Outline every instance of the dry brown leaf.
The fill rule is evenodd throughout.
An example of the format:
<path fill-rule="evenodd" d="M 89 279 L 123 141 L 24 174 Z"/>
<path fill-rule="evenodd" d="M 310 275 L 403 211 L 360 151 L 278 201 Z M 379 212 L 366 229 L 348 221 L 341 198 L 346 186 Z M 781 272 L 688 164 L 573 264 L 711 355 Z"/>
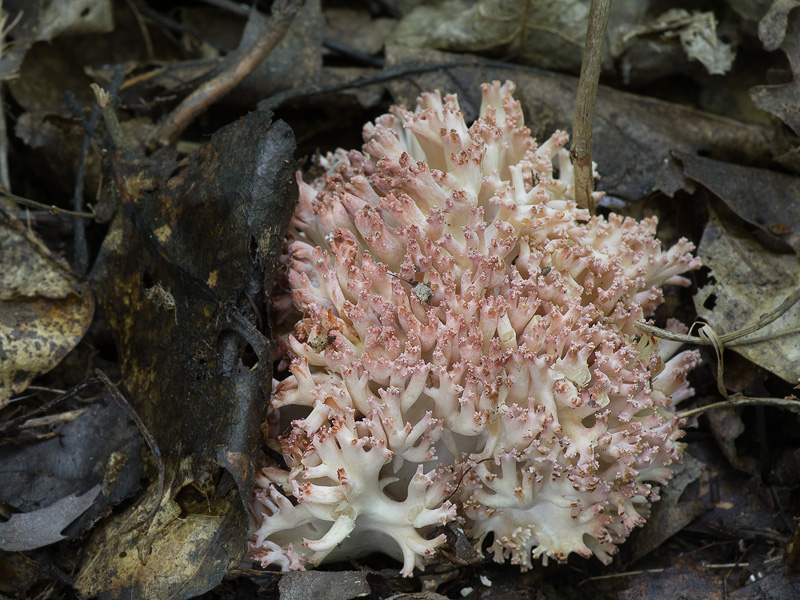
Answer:
<path fill-rule="evenodd" d="M 712 214 L 697 252 L 706 267 L 710 268 L 712 277 L 707 284 L 700 288 L 694 298 L 698 315 L 707 321 L 719 335 L 733 332 L 756 323 L 765 315 L 779 307 L 783 301 L 800 287 L 800 257 L 794 254 L 776 254 L 764 248 L 744 229 L 731 223 L 721 221 L 716 214 Z M 800 303 L 796 303 L 779 318 L 748 337 L 779 336 L 762 342 L 735 346 L 734 350 L 746 358 L 791 383 L 800 382 L 800 334 L 781 335 L 800 326 Z"/>
<path fill-rule="evenodd" d="M 241 511 L 231 510 L 231 506 L 240 503 L 237 490 L 232 487 L 225 496 L 205 496 L 197 489 L 204 484 L 192 480 L 187 474 L 197 469 L 190 459 L 169 459 L 167 469 L 172 475 L 158 510 L 151 520 L 146 520 L 156 498 L 157 484 L 153 483 L 140 503 L 120 518 L 108 522 L 105 527 L 95 529 L 87 550 L 92 559 L 86 561 L 75 580 L 75 587 L 83 597 L 106 599 L 126 597 L 161 599 L 192 598 L 209 588 L 209 577 L 214 578 L 217 571 L 225 572 L 239 562 L 228 558 L 242 553 L 241 541 L 230 533 L 247 527 L 241 518 Z M 114 568 L 102 568 L 111 564 Z"/>
<path fill-rule="evenodd" d="M 14 394 L 21 392 L 35 377 L 52 369 L 82 338 L 93 318 L 94 301 L 88 286 L 79 283 L 71 274 L 67 266 L 53 255 L 21 222 L 10 215 L 0 205 L 0 407 L 4 406 Z"/>
<path fill-rule="evenodd" d="M 380 52 L 388 36 L 396 24 L 396 20 L 384 17 L 372 18 L 369 13 L 355 8 L 331 7 L 324 11 L 326 25 L 325 38 L 329 40 L 334 40 L 358 50 L 372 55 Z"/>
<path fill-rule="evenodd" d="M 553 70 L 577 74 L 581 68 L 590 4 L 590 0 L 563 0 L 559 2 L 504 0 L 444 0 L 437 2 L 426 2 L 406 15 L 391 34 L 390 41 L 406 46 L 462 52 L 513 53 L 516 62 Z M 722 41 L 718 35 L 716 15 L 711 11 L 691 13 L 683 8 L 670 9 L 652 20 L 651 15 L 659 3 L 637 0 L 615 0 L 609 17 L 607 50 L 604 57 L 604 71 L 615 71 L 628 83 L 651 81 L 653 76 L 666 76 L 684 71 L 689 61 L 699 61 L 710 74 L 722 74 L 731 70 L 735 56 L 733 45 Z"/>
<path fill-rule="evenodd" d="M 736 55 L 732 45 L 721 41 L 717 34 L 717 20 L 711 11 L 691 15 L 692 21 L 684 28 L 680 32 L 679 36 L 681 44 L 689 58 L 701 62 L 710 74 L 724 74 L 731 70 Z"/>

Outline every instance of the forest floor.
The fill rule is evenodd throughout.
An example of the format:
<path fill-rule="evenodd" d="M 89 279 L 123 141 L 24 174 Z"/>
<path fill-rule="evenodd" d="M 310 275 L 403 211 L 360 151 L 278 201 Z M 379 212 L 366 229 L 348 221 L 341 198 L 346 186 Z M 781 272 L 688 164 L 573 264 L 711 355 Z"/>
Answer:
<path fill-rule="evenodd" d="M 273 372 L 269 301 L 292 204 L 294 170 L 316 170 L 315 157 L 338 148 L 360 148 L 361 126 L 396 104 L 411 106 L 422 91 L 456 93 L 469 122 L 477 117 L 481 82 L 514 80 L 528 126 L 540 141 L 559 128 L 571 132 L 589 0 L 538 2 L 408 0 L 269 2 L 101 0 L 3 3 L 0 135 L 0 598 L 262 598 L 334 600 L 400 598 L 538 599 L 617 598 L 791 599 L 800 597 L 800 543 L 794 519 L 800 515 L 800 421 L 795 388 L 800 376 L 800 1 L 760 0 L 657 1 L 615 0 L 608 25 L 601 83 L 595 107 L 592 157 L 601 175 L 596 186 L 607 195 L 597 211 L 659 217 L 658 237 L 668 245 L 687 236 L 704 264 L 685 289 L 669 290 L 653 321 L 696 322 L 703 362 L 689 377 L 696 394 L 680 410 L 722 405 L 687 415 L 684 459 L 644 526 L 632 534 L 610 566 L 573 556 L 564 564 L 537 565 L 528 572 L 483 558 L 458 561 L 457 539 L 420 574 L 401 578 L 398 563 L 381 556 L 290 574 L 254 569 L 242 562 L 252 488 Z M 732 334 L 743 331 L 760 342 L 740 345 Z"/>

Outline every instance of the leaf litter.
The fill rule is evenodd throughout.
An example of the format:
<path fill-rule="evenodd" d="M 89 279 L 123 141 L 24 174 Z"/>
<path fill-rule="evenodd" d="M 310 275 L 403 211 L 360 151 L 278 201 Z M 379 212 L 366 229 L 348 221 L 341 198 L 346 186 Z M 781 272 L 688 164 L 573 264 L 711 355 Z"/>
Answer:
<path fill-rule="evenodd" d="M 0 557 L 9 574 L 0 591 L 28 598 L 49 587 L 62 596 L 222 597 L 290 597 L 293 579 L 240 566 L 249 497 L 272 375 L 269 306 L 284 226 L 292 209 L 295 161 L 327 149 L 356 146 L 360 124 L 393 101 L 411 105 L 420 91 L 437 88 L 457 93 L 468 116 L 477 112 L 476 82 L 509 78 L 518 84 L 527 120 L 538 137 L 572 124 L 576 79 L 581 64 L 589 2 L 541 3 L 472 2 L 384 3 L 372 14 L 359 5 L 305 2 L 265 62 L 234 92 L 203 106 L 174 145 L 154 151 L 148 145 L 167 115 L 200 85 L 215 86 L 270 26 L 284 5 L 212 8 L 204 3 L 169 13 L 134 2 L 114 3 L 111 35 L 106 1 L 38 4 L 14 25 L 20 3 L 5 2 L 7 35 L 15 42 L 0 74 L 15 102 L 6 105 L 4 120 L 15 119 L 15 134 L 0 134 L 0 162 L 12 163 L 11 192 L 39 202 L 33 209 L 3 201 L 0 307 L 5 334 L 0 376 L 0 462 L 22 468 L 0 470 L 0 530 L 13 542 Z M 595 107 L 593 156 L 605 176 L 598 184 L 616 210 L 659 212 L 661 238 L 694 237 L 708 270 L 697 282 L 693 304 L 687 294 L 669 301 L 655 319 L 702 317 L 718 337 L 755 324 L 797 290 L 797 122 L 790 107 L 797 104 L 797 2 L 736 0 L 699 14 L 689 1 L 664 14 L 656 2 L 615 2 L 608 31 L 603 81 Z M 769 588 L 776 598 L 795 597 L 798 542 L 790 519 L 800 512 L 794 493 L 800 479 L 796 415 L 769 407 L 730 407 L 715 414 L 688 417 L 690 454 L 645 528 L 632 538 L 611 570 L 580 560 L 527 573 L 483 562 L 466 568 L 458 562 L 404 583 L 386 560 L 369 560 L 355 578 L 350 565 L 312 576 L 343 599 L 366 593 L 375 598 L 411 593 L 408 584 L 437 588 L 442 597 L 517 598 L 533 583 L 545 598 L 576 598 L 587 589 L 574 583 L 576 570 L 603 597 L 673 597 L 676 589 L 709 597 L 747 597 Z M 694 378 L 699 408 L 733 397 L 789 398 L 797 381 L 797 303 L 752 336 L 764 341 L 706 352 L 706 369 Z M 162 469 L 130 420 L 90 376 L 99 365 L 107 371 L 160 449 Z M 707 110 L 718 84 L 746 95 L 754 80 L 753 101 L 767 113 Z M 80 263 L 76 219 L 52 206 L 96 216 L 86 224 L 89 279 L 73 274 L 62 256 Z M 90 81 L 111 92 L 109 110 L 90 126 L 94 102 Z M 341 23 L 345 11 L 359 15 L 352 29 Z M 728 366 L 718 386 L 715 364 Z M 77 102 L 62 103 L 68 90 Z"/>

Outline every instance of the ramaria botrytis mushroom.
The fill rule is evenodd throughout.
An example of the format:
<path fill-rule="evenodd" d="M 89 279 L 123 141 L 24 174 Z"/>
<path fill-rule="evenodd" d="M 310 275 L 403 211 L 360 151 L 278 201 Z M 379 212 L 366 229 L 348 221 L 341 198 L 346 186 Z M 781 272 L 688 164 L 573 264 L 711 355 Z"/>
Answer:
<path fill-rule="evenodd" d="M 687 283 L 679 274 L 700 267 L 686 239 L 665 251 L 654 237 L 656 220 L 592 216 L 574 205 L 572 169 L 563 131 L 538 146 L 524 125 L 520 104 L 512 99 L 513 83 L 484 85 L 480 117 L 468 128 L 455 96 L 423 94 L 414 113 L 399 107 L 364 127 L 364 152 L 338 150 L 321 161 L 328 173 L 308 185 L 299 177 L 300 201 L 292 222 L 285 259 L 293 304 L 303 315 L 286 343 L 291 375 L 275 385 L 270 410 L 280 411 L 282 436 L 272 441 L 286 465 L 268 460 L 258 474 L 253 503 L 249 558 L 288 570 L 379 551 L 401 558 L 406 576 L 432 556 L 445 537 L 425 537 L 431 526 L 457 520 L 478 549 L 486 544 L 497 561 L 508 559 L 526 569 L 539 557 L 563 560 L 572 552 L 607 562 L 634 527 L 641 524 L 683 450 L 674 405 L 692 394 L 685 377 L 699 360 L 692 350 L 667 359 L 654 340 L 641 336 L 633 323 L 649 316 L 662 301 L 661 285 Z"/>

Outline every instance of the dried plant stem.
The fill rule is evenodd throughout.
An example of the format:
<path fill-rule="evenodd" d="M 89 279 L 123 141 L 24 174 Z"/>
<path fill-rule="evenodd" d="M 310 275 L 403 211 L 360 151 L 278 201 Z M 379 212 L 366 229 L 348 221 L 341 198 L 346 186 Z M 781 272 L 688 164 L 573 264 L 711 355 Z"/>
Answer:
<path fill-rule="evenodd" d="M 80 212 L 67 210 L 53 205 L 47 205 L 15 195 L 0 191 L 1 196 L 17 202 L 17 203 L 34 209 L 46 211 L 51 214 L 93 219 L 97 216 L 93 213 Z"/>
<path fill-rule="evenodd" d="M 783 398 L 770 398 L 750 397 L 739 394 L 735 394 L 723 401 L 717 402 L 707 405 L 684 411 L 676 414 L 678 418 L 683 419 L 693 417 L 715 409 L 759 405 L 776 406 L 796 413 L 800 413 L 800 401 L 793 397 Z"/>
<path fill-rule="evenodd" d="M 86 223 L 78 218 L 73 223 L 73 247 L 74 251 L 73 268 L 76 275 L 83 278 L 88 271 L 89 261 L 89 254 L 86 233 Z M 92 139 L 88 134 L 84 133 L 78 162 L 75 173 L 75 181 L 73 189 L 72 210 L 76 212 L 83 212 L 84 204 L 84 185 L 85 163 L 91 147 Z M 100 106 L 95 102 L 88 117 L 81 120 L 86 121 L 89 128 L 94 129 L 100 116 Z M 112 88 L 118 88 L 122 80 L 122 70 L 119 66 L 115 72 Z"/>
<path fill-rule="evenodd" d="M 7 421 L 0 424 L 0 431 L 4 431 L 12 427 L 17 426 L 21 423 L 29 420 L 35 416 L 48 410 L 59 403 L 76 395 L 84 389 L 89 386 L 97 383 L 98 379 L 94 378 L 90 378 L 78 384 L 69 390 L 61 393 L 57 396 L 46 402 L 38 407 L 17 416 Z M 29 386 L 30 389 L 35 386 Z"/>
<path fill-rule="evenodd" d="M 758 398 L 748 397 L 738 393 L 729 395 L 724 383 L 724 363 L 723 354 L 725 347 L 730 347 L 760 342 L 790 334 L 800 332 L 800 328 L 792 328 L 770 334 L 744 339 L 742 338 L 768 325 L 785 313 L 800 300 L 800 289 L 791 294 L 776 308 L 761 316 L 756 323 L 728 334 L 720 335 L 708 324 L 702 325 L 698 331 L 698 336 L 676 333 L 641 322 L 636 322 L 635 326 L 645 334 L 673 341 L 712 346 L 717 360 L 717 375 L 716 380 L 718 392 L 726 400 L 686 411 L 676 414 L 680 418 L 686 418 L 698 415 L 713 409 L 752 405 L 770 405 L 800 413 L 800 400 L 793 396 L 785 398 Z"/>
<path fill-rule="evenodd" d="M 800 290 L 795 290 L 775 309 L 765 314 L 754 324 L 724 335 L 715 335 L 721 344 L 728 347 L 757 343 L 799 332 L 800 328 L 793 328 L 761 336 L 745 339 L 740 339 L 764 327 L 774 321 L 786 312 L 800 300 Z M 700 336 L 696 336 L 674 332 L 667 330 L 639 321 L 634 324 L 643 333 L 667 340 L 700 345 L 714 345 L 708 336 L 702 333 L 703 329 L 712 329 L 707 324 L 702 327 Z"/>
<path fill-rule="evenodd" d="M 602 64 L 602 57 L 611 0 L 592 0 L 590 10 L 585 49 L 579 82 L 574 114 L 571 153 L 574 165 L 575 187 L 575 195 L 578 208 L 588 208 L 593 214 L 595 210 L 593 195 L 592 160 L 591 150 L 594 107 Z"/>
<path fill-rule="evenodd" d="M 636 576 L 644 574 L 657 574 L 662 573 L 667 570 L 664 568 L 657 568 L 655 569 L 629 571 L 591 577 L 582 580 L 578 585 L 581 586 L 589 582 Z M 700 564 L 700 568 L 712 569 L 752 568 L 755 564 L 747 562 L 721 563 L 723 564 L 707 563 L 703 560 Z M 784 559 L 781 555 L 763 561 L 763 564 L 776 562 Z"/>
<path fill-rule="evenodd" d="M 145 47 L 147 60 L 150 62 L 155 62 L 155 54 L 152 42 L 152 39 L 149 33 L 147 24 L 138 5 L 131 0 L 125 0 L 128 6 L 137 22 L 138 26 L 140 30 Z"/>
<path fill-rule="evenodd" d="M 172 111 L 153 135 L 153 140 L 158 144 L 164 146 L 171 145 L 192 121 L 209 107 L 229 92 L 254 70 L 281 40 L 285 34 L 301 4 L 301 0 L 275 0 L 272 6 L 271 18 L 264 30 L 254 42 L 243 52 L 235 52 L 225 59 L 224 69 L 217 77 L 201 85 Z"/>
<path fill-rule="evenodd" d="M 111 94 L 93 82 L 90 86 L 95 96 L 96 101 L 101 111 L 106 127 L 109 136 L 113 145 L 114 149 L 125 152 L 128 148 L 120 123 L 113 108 Z"/>

